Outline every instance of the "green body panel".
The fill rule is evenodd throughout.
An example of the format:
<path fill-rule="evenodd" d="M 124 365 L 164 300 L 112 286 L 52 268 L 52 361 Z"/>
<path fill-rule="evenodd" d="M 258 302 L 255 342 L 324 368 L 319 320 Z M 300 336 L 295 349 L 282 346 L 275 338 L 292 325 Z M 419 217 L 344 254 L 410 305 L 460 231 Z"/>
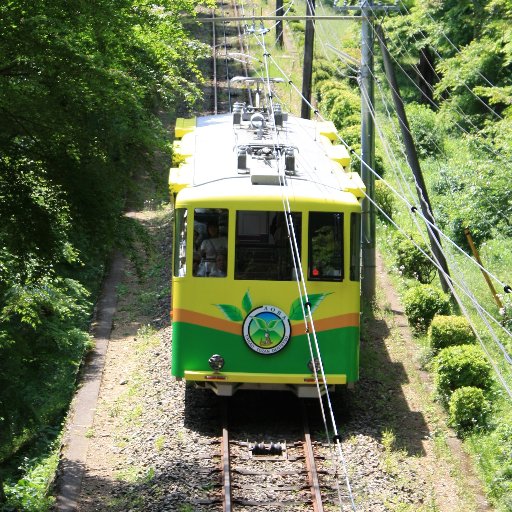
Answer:
<path fill-rule="evenodd" d="M 270 355 L 257 353 L 248 347 L 241 334 L 237 335 L 182 322 L 172 322 L 172 376 L 183 377 L 185 371 L 211 371 L 208 365 L 208 359 L 214 354 L 220 354 L 225 360 L 225 365 L 222 371 L 231 372 L 290 374 L 301 374 L 310 373 L 306 365 L 311 359 L 307 335 L 292 336 L 287 344 L 281 351 Z M 345 374 L 348 382 L 358 381 L 359 356 L 359 327 L 346 327 L 317 333 L 325 374 Z"/>

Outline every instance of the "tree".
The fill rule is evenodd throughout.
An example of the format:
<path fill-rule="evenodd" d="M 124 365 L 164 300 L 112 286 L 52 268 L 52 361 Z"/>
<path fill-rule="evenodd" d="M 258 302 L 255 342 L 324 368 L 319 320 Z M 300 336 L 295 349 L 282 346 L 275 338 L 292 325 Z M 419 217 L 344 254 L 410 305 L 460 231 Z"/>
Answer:
<path fill-rule="evenodd" d="M 200 74 L 195 62 L 204 54 L 204 46 L 190 39 L 182 23 L 183 16 L 193 15 L 195 0 L 163 0 L 156 5 L 140 0 L 94 0 L 7 0 L 0 4 L 0 245 L 0 374 L 4 385 L 0 385 L 0 445 L 18 449 L 21 431 L 32 432 L 38 423 L 50 422 L 67 405 L 63 393 L 47 379 L 49 370 L 63 382 L 71 380 L 84 349 L 83 329 L 90 311 L 89 291 L 101 275 L 101 267 L 117 238 L 126 192 L 140 165 L 149 165 L 150 156 L 157 149 L 169 152 L 167 137 L 156 114 L 160 107 L 171 111 L 177 102 L 190 106 L 199 96 Z M 51 407 L 38 399 L 35 388 L 54 397 Z M 8 454 L 1 450 L 0 460 Z"/>

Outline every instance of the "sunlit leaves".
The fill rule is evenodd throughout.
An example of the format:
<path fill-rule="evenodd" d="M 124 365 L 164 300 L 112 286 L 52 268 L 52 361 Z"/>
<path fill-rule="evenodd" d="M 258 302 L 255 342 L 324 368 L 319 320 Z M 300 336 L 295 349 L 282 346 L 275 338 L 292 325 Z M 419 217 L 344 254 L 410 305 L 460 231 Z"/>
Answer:
<path fill-rule="evenodd" d="M 229 320 L 234 321 L 241 321 L 243 320 L 243 316 L 239 308 L 235 306 L 231 305 L 223 304 L 216 304 L 216 305 L 224 314 Z"/>
<path fill-rule="evenodd" d="M 303 307 L 307 316 L 308 312 L 306 306 L 306 300 L 303 296 L 303 298 L 298 298 L 294 300 L 290 308 L 290 312 L 288 316 L 290 320 L 304 320 Z M 320 304 L 330 293 L 322 293 L 318 294 L 312 294 L 308 296 L 309 301 L 309 305 L 311 313 L 312 313 L 317 309 Z"/>

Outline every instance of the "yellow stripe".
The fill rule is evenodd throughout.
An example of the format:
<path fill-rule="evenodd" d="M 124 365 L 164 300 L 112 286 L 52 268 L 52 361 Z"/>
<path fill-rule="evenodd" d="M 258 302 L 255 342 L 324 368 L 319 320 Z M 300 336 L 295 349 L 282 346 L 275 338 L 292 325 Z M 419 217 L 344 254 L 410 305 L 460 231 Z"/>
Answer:
<path fill-rule="evenodd" d="M 310 374 L 280 374 L 258 373 L 217 372 L 185 371 L 185 380 L 198 381 L 236 383 L 255 383 L 278 384 L 294 384 L 315 385 L 315 380 L 314 375 Z M 327 384 L 346 384 L 346 375 L 336 375 L 326 374 Z M 319 379 L 319 383 L 323 383 L 323 379 Z"/>

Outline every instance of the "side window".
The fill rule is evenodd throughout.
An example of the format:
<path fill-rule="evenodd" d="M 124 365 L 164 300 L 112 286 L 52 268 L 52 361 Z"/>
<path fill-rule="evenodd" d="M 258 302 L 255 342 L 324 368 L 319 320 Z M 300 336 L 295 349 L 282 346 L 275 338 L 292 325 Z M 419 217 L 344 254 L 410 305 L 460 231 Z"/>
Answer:
<path fill-rule="evenodd" d="M 357 213 L 351 213 L 350 225 L 351 233 L 350 241 L 351 239 L 350 256 L 350 280 L 355 281 L 360 281 L 360 267 L 361 223 L 361 214 Z"/>
<path fill-rule="evenodd" d="M 194 211 L 194 238 L 193 261 L 193 275 L 197 277 L 225 277 L 227 273 L 228 239 L 228 209 L 196 208 Z"/>
<path fill-rule="evenodd" d="M 309 243 L 308 276 L 309 280 L 334 281 L 343 281 L 343 214 L 334 212 L 309 212 Z"/>
<path fill-rule="evenodd" d="M 184 277 L 186 274 L 186 259 L 187 237 L 187 209 L 183 208 L 175 209 L 175 222 L 174 231 L 175 235 L 174 237 L 175 241 L 174 246 L 174 277 Z"/>
<path fill-rule="evenodd" d="M 294 264 L 286 222 L 286 218 L 284 212 L 268 211 L 237 211 L 236 224 L 235 273 L 235 279 L 246 280 L 269 280 L 278 281 L 295 280 Z M 301 245 L 301 213 L 292 213 L 292 220 L 299 253 Z"/>

